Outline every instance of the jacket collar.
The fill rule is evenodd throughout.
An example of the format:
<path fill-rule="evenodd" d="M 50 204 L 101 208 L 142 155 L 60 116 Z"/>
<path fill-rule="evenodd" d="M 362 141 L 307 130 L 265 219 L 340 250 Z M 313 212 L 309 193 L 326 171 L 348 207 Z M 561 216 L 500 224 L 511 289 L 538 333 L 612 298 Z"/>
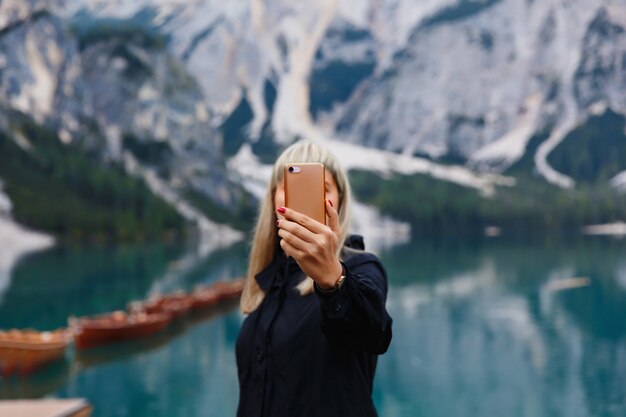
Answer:
<path fill-rule="evenodd" d="M 348 235 L 344 244 L 344 247 L 347 247 L 352 249 L 361 250 L 365 250 L 363 236 L 354 234 L 355 235 Z"/>
<path fill-rule="evenodd" d="M 255 277 L 257 282 L 262 290 L 267 293 L 275 282 L 282 282 L 287 278 L 291 277 L 293 273 L 300 271 L 300 268 L 296 261 L 292 258 L 288 258 L 280 248 L 279 248 L 273 261 Z"/>
<path fill-rule="evenodd" d="M 260 288 L 266 293 L 268 292 L 271 286 L 274 279 L 274 274 L 276 270 L 277 265 L 279 256 L 284 256 L 281 254 L 274 257 L 274 260 L 264 269 L 255 276 L 255 278 Z"/>

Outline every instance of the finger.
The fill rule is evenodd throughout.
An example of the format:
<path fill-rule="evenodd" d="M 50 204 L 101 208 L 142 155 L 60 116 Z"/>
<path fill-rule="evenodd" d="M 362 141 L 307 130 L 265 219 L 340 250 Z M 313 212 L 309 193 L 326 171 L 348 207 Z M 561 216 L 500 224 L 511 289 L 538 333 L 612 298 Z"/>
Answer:
<path fill-rule="evenodd" d="M 284 230 L 296 236 L 302 240 L 308 242 L 315 242 L 315 234 L 309 230 L 299 224 L 295 222 L 290 221 L 286 219 L 276 221 L 279 228 L 279 230 Z"/>
<path fill-rule="evenodd" d="M 324 232 L 325 225 L 317 221 L 306 215 L 285 207 L 279 207 L 277 210 L 278 213 L 283 215 L 287 220 L 295 222 L 299 224 L 310 231 L 316 234 Z"/>
<path fill-rule="evenodd" d="M 283 229 L 279 229 L 278 234 L 281 239 L 284 240 L 297 250 L 304 252 L 309 244 L 298 237 Z"/>
<path fill-rule="evenodd" d="M 328 225 L 333 232 L 334 232 L 336 236 L 340 236 L 341 229 L 340 225 L 338 212 L 336 210 L 333 206 L 331 200 L 326 200 L 326 211 L 328 219 Z"/>
<path fill-rule="evenodd" d="M 290 244 L 290 243 L 283 239 L 281 239 L 279 243 L 285 254 L 297 260 L 302 258 L 301 257 L 303 256 L 303 252 L 297 249 Z"/>

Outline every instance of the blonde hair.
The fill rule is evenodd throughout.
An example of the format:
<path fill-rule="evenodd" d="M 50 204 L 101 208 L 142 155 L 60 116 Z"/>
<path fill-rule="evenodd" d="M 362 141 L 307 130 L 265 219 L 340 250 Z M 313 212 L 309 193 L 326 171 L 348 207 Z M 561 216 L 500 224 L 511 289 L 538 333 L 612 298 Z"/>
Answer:
<path fill-rule="evenodd" d="M 284 164 L 299 162 L 316 162 L 324 164 L 325 168 L 333 175 L 339 191 L 339 206 L 338 210 L 341 233 L 339 240 L 337 257 L 339 256 L 348 234 L 351 217 L 351 193 L 347 175 L 341 167 L 337 158 L 324 147 L 311 141 L 301 141 L 293 144 L 283 151 L 275 163 L 270 181 L 264 198 L 261 204 L 252 242 L 245 284 L 240 302 L 240 309 L 245 315 L 253 312 L 263 301 L 265 294 L 256 281 L 256 275 L 269 265 L 276 255 L 277 245 L 276 213 L 274 207 L 274 197 L 279 181 L 283 180 Z M 307 276 L 297 287 L 301 295 L 307 295 L 313 292 L 313 280 Z"/>

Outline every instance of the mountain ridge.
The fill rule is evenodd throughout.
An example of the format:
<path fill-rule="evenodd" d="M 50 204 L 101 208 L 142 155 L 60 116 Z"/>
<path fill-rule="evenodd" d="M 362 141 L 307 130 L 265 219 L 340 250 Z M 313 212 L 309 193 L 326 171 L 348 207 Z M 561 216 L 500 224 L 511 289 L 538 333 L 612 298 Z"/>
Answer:
<path fill-rule="evenodd" d="M 416 5 L 408 0 L 346 0 L 296 4 L 288 1 L 221 3 L 212 1 L 104 0 L 29 1 L 5 0 L 0 7 L 6 17 L 0 21 L 0 106 L 28 114 L 34 121 L 57 132 L 62 143 L 82 142 L 101 149 L 101 158 L 126 164 L 127 174 L 158 182 L 163 198 L 169 201 L 199 196 L 209 218 L 222 208 L 236 206 L 232 212 L 250 212 L 241 202 L 247 200 L 245 176 L 228 162 L 247 146 L 267 164 L 283 146 L 303 137 L 326 143 L 348 162 L 354 153 L 366 159 L 347 163 L 350 167 L 406 175 L 420 173 L 477 190 L 481 195 L 492 195 L 502 188 L 517 187 L 508 170 L 524 160 L 524 175 L 536 176 L 558 187 L 575 191 L 579 180 L 553 167 L 553 156 L 569 147 L 573 132 L 606 112 L 626 115 L 626 65 L 620 57 L 626 55 L 626 6 L 615 0 L 576 0 L 567 8 L 555 0 L 532 2 L 524 0 L 429 0 Z M 618 167 L 612 178 L 597 178 L 599 186 L 619 187 L 626 164 Z M 9 127 L 0 124 L 0 129 L 12 135 Z"/>
<path fill-rule="evenodd" d="M 294 6 L 287 2 L 277 2 L 270 8 L 253 1 L 224 7 L 207 1 L 165 3 L 159 0 L 136 2 L 118 1 L 114 5 L 98 0 L 73 0 L 64 10 L 67 15 L 85 10 L 108 17 L 151 10 L 162 30 L 170 35 L 173 54 L 181 56 L 208 95 L 207 105 L 218 123 L 230 114 L 245 96 L 254 117 L 249 126 L 249 141 L 256 141 L 268 119 L 276 142 L 285 144 L 297 137 L 315 137 L 320 129 L 332 137 L 403 153 L 428 155 L 434 159 L 456 155 L 475 169 L 501 172 L 520 158 L 531 135 L 554 123 L 554 134 L 537 150 L 536 168 L 548 181 L 564 187 L 573 186 L 570 180 L 552 169 L 545 158 L 589 112 L 587 108 L 603 100 L 614 112 L 626 113 L 626 105 L 617 94 L 597 94 L 591 104 L 579 94 L 595 83 L 602 83 L 605 91 L 623 91 L 626 87 L 618 74 L 600 79 L 586 77 L 581 69 L 602 59 L 593 55 L 593 48 L 583 42 L 594 30 L 600 35 L 593 41 L 613 50 L 613 61 L 626 47 L 623 38 L 611 39 L 602 29 L 606 25 L 622 29 L 625 6 L 613 0 L 577 0 L 566 9 L 557 2 L 442 0 L 416 5 L 403 1 L 372 2 L 364 0 L 330 1 Z M 328 77 L 318 76 L 334 66 L 345 72 L 343 79 L 362 78 L 339 97 L 321 94 L 310 85 L 321 86 Z M 277 89 L 277 102 L 271 110 L 263 104 L 263 84 L 270 79 Z M 210 69 L 199 57 L 211 51 L 217 65 Z M 238 68 L 229 77 L 219 76 L 223 63 Z M 317 49 L 315 59 L 296 62 L 294 57 L 310 55 L 310 47 Z M 315 40 L 306 36 L 317 31 L 325 32 Z M 336 90 L 346 84 L 338 81 L 329 85 Z M 390 33 L 389 27 L 398 27 L 400 35 Z M 447 41 L 447 54 L 437 53 Z M 419 91 L 407 96 L 409 86 Z M 344 43 L 336 40 L 346 33 Z M 464 65 L 451 65 L 457 59 Z M 478 77 L 475 83 L 467 75 Z M 303 83 L 300 77 L 311 77 Z"/>

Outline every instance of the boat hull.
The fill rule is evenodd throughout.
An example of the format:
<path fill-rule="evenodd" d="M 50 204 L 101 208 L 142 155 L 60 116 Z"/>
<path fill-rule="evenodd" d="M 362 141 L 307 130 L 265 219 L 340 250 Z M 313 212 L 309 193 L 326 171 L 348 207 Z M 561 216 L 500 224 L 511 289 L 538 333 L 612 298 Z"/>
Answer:
<path fill-rule="evenodd" d="M 142 318 L 131 315 L 121 319 L 117 319 L 113 318 L 108 321 L 105 316 L 93 319 L 87 318 L 80 318 L 76 319 L 72 326 L 74 330 L 74 342 L 77 349 L 87 349 L 106 344 L 132 339 L 146 337 L 161 331 L 168 325 L 172 318 L 170 315 L 158 313 L 160 314 L 136 315 Z"/>
<path fill-rule="evenodd" d="M 60 359 L 64 358 L 68 342 L 67 334 L 61 331 L 55 333 L 27 331 L 13 331 L 11 332 L 3 332 L 0 336 L 0 375 L 7 376 L 13 374 L 19 374 L 24 375 L 32 373 L 45 366 Z"/>

